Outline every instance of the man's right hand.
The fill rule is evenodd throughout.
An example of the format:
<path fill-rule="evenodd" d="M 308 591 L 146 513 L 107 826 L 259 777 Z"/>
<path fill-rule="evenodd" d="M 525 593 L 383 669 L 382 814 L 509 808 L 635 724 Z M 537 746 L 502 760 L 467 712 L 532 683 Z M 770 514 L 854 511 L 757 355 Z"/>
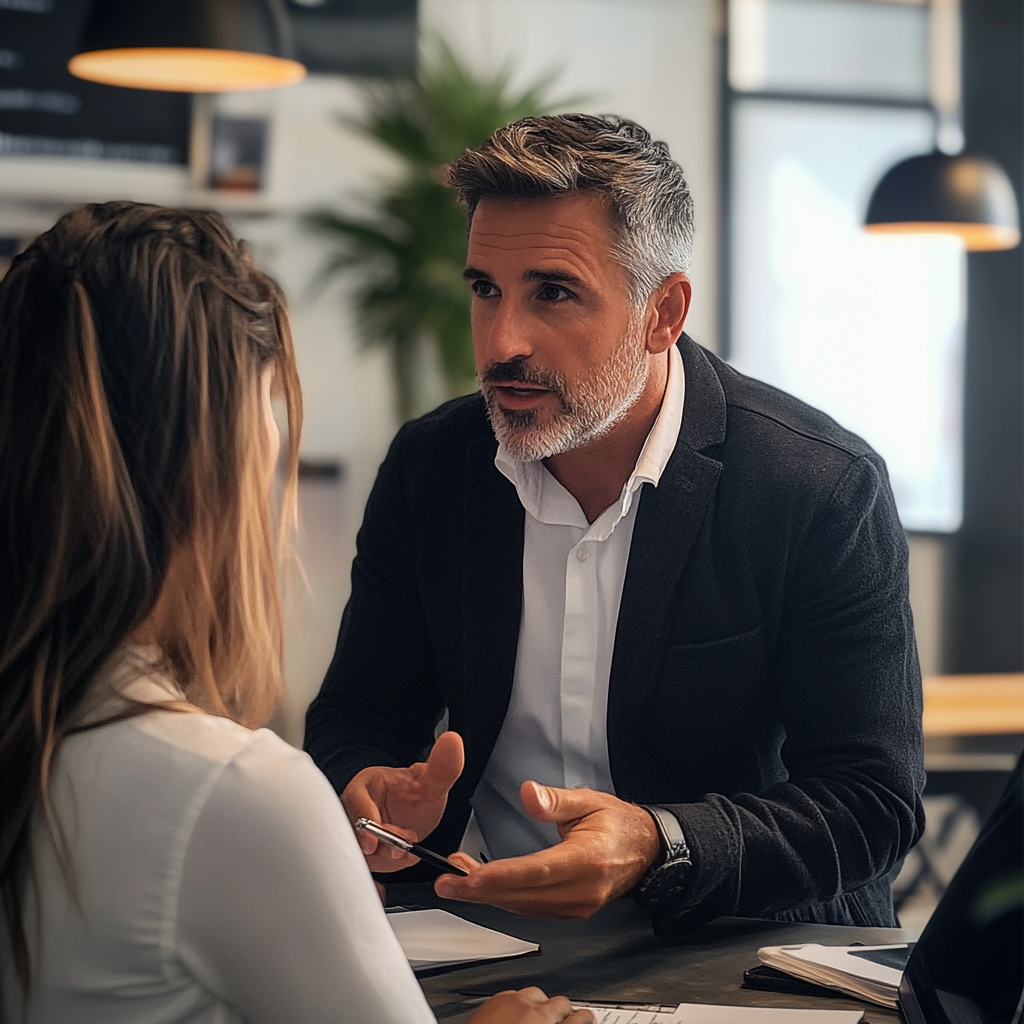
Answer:
<path fill-rule="evenodd" d="M 366 817 L 413 841 L 424 839 L 439 823 L 445 808 L 449 791 L 462 772 L 464 765 L 464 751 L 461 736 L 449 730 L 437 738 L 426 762 L 418 762 L 408 768 L 370 767 L 359 772 L 342 792 L 341 799 L 346 812 L 352 822 L 361 817 Z M 400 870 L 419 862 L 415 856 L 382 843 L 363 830 L 357 830 L 357 837 L 371 870 L 387 872 Z"/>

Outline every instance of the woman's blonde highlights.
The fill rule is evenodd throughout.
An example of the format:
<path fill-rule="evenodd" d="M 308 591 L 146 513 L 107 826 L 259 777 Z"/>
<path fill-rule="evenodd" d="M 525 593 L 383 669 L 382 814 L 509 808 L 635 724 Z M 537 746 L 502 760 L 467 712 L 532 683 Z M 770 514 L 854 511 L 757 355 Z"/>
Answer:
<path fill-rule="evenodd" d="M 250 726 L 267 720 L 282 692 L 282 626 L 275 563 L 284 553 L 294 518 L 301 402 L 291 338 L 281 295 L 217 214 L 110 202 L 73 211 L 19 256 L 0 286 L 0 557 L 4 578 L 0 593 L 0 901 L 19 982 L 27 993 L 31 974 L 23 907 L 30 876 L 29 849 L 33 818 L 40 813 L 61 854 L 64 845 L 50 810 L 48 786 L 62 739 L 81 728 L 88 687 L 100 668 L 144 625 L 153 628 L 165 669 L 184 691 L 187 708 L 223 715 Z M 287 408 L 288 443 L 276 524 L 266 495 L 267 438 L 259 379 L 272 366 Z"/>

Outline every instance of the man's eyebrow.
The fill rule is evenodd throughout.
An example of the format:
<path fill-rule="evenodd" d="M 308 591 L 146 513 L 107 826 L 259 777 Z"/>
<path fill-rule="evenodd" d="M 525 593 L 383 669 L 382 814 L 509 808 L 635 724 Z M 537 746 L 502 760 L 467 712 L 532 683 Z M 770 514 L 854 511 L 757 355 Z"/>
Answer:
<path fill-rule="evenodd" d="M 582 288 L 584 282 L 575 275 L 561 271 L 536 269 L 525 271 L 521 278 L 527 282 L 555 282 Z M 478 280 L 493 282 L 492 276 L 487 272 L 468 265 L 463 272 L 463 278 L 470 282 Z"/>
<path fill-rule="evenodd" d="M 584 282 L 576 276 L 566 272 L 550 270 L 529 270 L 523 273 L 523 280 L 530 282 L 556 282 L 579 287 L 583 286 Z"/>

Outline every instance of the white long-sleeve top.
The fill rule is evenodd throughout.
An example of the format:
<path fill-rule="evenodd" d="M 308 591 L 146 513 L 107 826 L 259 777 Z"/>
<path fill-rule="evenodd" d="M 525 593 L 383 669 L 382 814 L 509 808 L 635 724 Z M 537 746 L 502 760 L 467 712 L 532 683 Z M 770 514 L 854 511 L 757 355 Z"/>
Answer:
<path fill-rule="evenodd" d="M 77 906 L 42 828 L 36 833 L 32 857 L 38 881 L 41 932 L 30 929 L 30 941 L 40 943 L 28 1024 L 333 1024 L 434 1024 L 435 1020 L 383 912 L 364 859 L 334 791 L 309 758 L 266 730 L 251 731 L 220 717 L 159 711 L 72 736 L 59 748 L 54 789 L 56 813 L 68 836 L 78 898 Z M 21 1022 L 22 1008 L 8 950 L 0 939 L 6 1019 Z M 133 682 L 128 692 L 142 699 L 168 699 L 168 685 L 152 678 Z M 32 926 L 35 907 L 29 901 L 25 920 Z"/>

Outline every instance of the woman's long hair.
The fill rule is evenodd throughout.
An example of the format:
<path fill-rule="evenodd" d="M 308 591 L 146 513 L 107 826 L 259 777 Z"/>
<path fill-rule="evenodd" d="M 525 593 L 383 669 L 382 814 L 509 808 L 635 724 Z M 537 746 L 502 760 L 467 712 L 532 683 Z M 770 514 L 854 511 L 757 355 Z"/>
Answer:
<path fill-rule="evenodd" d="M 282 690 L 282 627 L 275 569 L 277 541 L 289 532 L 273 526 L 266 492 L 270 439 L 264 423 L 259 381 L 271 364 L 287 403 L 289 448 L 280 526 L 293 519 L 301 406 L 295 361 L 282 297 L 218 214 L 117 202 L 87 206 L 68 214 L 17 258 L 0 285 L 0 899 L 20 986 L 27 995 L 31 972 L 23 906 L 31 876 L 30 837 L 38 813 L 60 847 L 64 845 L 48 799 L 52 768 L 61 740 L 76 728 L 91 679 L 157 606 L 162 664 L 193 707 L 252 726 L 267 720 Z"/>

